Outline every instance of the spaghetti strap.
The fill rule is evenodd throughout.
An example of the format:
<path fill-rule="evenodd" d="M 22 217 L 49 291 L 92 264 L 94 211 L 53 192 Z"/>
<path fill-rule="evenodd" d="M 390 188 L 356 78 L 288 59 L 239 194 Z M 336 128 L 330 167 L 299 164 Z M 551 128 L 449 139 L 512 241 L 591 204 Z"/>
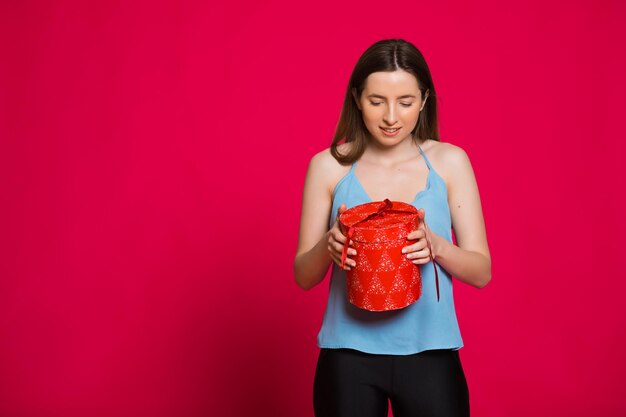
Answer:
<path fill-rule="evenodd" d="M 432 167 L 428 159 L 422 149 L 418 143 L 418 147 L 425 161 L 427 166 L 431 171 Z"/>

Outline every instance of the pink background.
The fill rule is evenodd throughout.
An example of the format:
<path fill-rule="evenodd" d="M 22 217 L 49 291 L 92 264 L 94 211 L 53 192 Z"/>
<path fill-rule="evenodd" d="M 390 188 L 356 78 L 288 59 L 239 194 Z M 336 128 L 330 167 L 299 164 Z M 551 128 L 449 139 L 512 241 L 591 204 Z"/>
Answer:
<path fill-rule="evenodd" d="M 312 385 L 318 350 L 315 343 L 325 305 L 328 280 L 307 293 L 294 285 L 293 272 L 304 176 L 311 155 L 329 146 L 351 70 L 361 53 L 378 39 L 399 37 L 413 42 L 427 57 L 439 96 L 442 139 L 464 147 L 472 160 L 480 188 L 493 262 L 493 280 L 483 291 L 455 282 L 457 311 L 465 344 L 461 354 L 470 388 L 472 416 L 624 416 L 625 279 L 618 265 L 625 228 L 622 188 L 626 103 L 626 8 L 621 1 L 515 2 L 416 1 L 296 4 L 290 1 L 254 2 L 39 2 L 3 2 L 0 8 L 0 185 L 0 416 L 312 416 Z"/>

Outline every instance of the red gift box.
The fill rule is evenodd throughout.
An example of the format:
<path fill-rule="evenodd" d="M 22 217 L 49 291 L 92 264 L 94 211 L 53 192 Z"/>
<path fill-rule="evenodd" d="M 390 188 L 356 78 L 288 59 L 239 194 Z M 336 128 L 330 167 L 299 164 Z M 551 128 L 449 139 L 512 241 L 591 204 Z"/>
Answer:
<path fill-rule="evenodd" d="M 342 255 L 342 268 L 344 267 L 350 240 L 354 241 L 352 246 L 357 252 L 355 260 L 356 266 L 347 272 L 347 287 L 349 301 L 355 306 L 372 311 L 384 311 L 401 309 L 415 302 L 421 296 L 421 275 L 419 266 L 411 262 L 401 250 L 411 242 L 406 237 L 410 232 L 417 229 L 420 221 L 423 221 L 415 207 L 408 203 L 386 200 L 355 206 L 343 212 L 339 217 L 339 224 L 343 234 L 347 236 Z M 437 297 L 439 301 L 439 290 L 437 270 L 435 266 Z M 426 241 L 430 249 L 430 240 Z M 431 261 L 434 263 L 431 249 Z"/>

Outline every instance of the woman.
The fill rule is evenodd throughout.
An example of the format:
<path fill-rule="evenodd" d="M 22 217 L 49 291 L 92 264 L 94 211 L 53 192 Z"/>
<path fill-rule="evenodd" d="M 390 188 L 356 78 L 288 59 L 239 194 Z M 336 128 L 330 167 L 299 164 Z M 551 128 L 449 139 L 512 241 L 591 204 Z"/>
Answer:
<path fill-rule="evenodd" d="M 359 59 L 352 73 L 337 129 L 331 147 L 313 156 L 306 176 L 298 247 L 294 265 L 296 283 L 307 291 L 324 280 L 329 264 L 333 263 L 328 301 L 317 342 L 320 349 L 314 383 L 314 410 L 317 417 L 338 416 L 386 416 L 389 400 L 395 417 L 422 416 L 469 416 L 469 392 L 457 350 L 463 346 L 454 306 L 451 277 L 482 289 L 491 279 L 491 263 L 478 189 L 469 159 L 460 147 L 439 141 L 436 95 L 430 72 L 422 55 L 411 43 L 398 39 L 375 42 Z M 346 271 L 355 266 L 355 249 L 350 246 L 345 266 L 341 269 L 341 256 L 345 238 L 338 226 L 337 217 L 348 207 L 386 199 L 414 204 L 427 223 L 407 235 L 406 256 L 422 270 L 422 294 L 416 302 L 400 310 L 374 312 L 358 308 L 347 301 Z M 439 274 L 440 298 L 438 302 L 431 254 L 427 244 L 429 239 Z M 451 229 L 454 229 L 457 245 L 452 244 Z"/>

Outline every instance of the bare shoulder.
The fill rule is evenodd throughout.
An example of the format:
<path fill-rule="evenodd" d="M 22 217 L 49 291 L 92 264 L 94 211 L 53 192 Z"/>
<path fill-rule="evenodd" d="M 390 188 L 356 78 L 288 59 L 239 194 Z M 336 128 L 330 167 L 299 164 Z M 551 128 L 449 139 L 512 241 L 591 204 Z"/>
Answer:
<path fill-rule="evenodd" d="M 449 186 L 454 179 L 460 175 L 468 175 L 472 174 L 472 167 L 468 156 L 464 149 L 451 143 L 430 140 L 424 145 L 428 145 L 424 151 L 435 169 Z"/>
<path fill-rule="evenodd" d="M 336 185 L 342 177 L 346 175 L 350 168 L 350 166 L 340 164 L 332 155 L 329 148 L 327 148 L 314 155 L 311 159 L 309 167 L 309 174 L 317 178 L 318 178 L 319 183 L 323 184 L 328 190 L 329 194 L 331 194 Z M 345 154 L 353 144 L 350 143 L 339 144 L 338 149 L 340 153 Z"/>

